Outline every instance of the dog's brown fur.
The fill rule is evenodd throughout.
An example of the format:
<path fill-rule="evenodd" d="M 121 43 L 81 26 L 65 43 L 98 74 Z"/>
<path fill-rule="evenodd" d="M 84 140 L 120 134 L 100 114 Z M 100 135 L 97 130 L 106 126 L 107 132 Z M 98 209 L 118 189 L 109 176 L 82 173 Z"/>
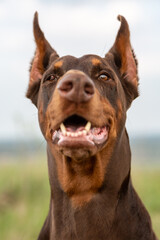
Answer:
<path fill-rule="evenodd" d="M 51 190 L 51 196 L 49 213 L 39 236 L 39 240 L 109 240 L 155 240 L 156 238 L 152 228 L 150 218 L 147 211 L 137 195 L 132 185 L 130 174 L 130 164 L 131 156 L 128 136 L 125 128 L 126 112 L 132 102 L 138 95 L 138 86 L 137 63 L 130 42 L 130 36 L 128 24 L 124 17 L 118 16 L 121 26 L 113 46 L 104 58 L 94 55 L 86 55 L 80 58 L 76 58 L 71 56 L 67 56 L 60 58 L 56 52 L 49 44 L 39 26 L 38 21 L 38 14 L 36 13 L 34 19 L 34 34 L 36 45 L 36 51 L 30 69 L 30 78 L 27 96 L 37 106 L 40 126 L 42 132 L 47 142 L 48 163 L 49 175 Z M 67 142 L 65 146 L 60 146 L 57 142 L 53 142 L 52 136 L 54 132 L 66 118 L 75 114 L 91 122 L 93 126 L 98 127 L 109 126 L 109 135 L 107 141 L 102 145 L 84 145 L 83 142 Z M 77 90 L 71 95 L 66 96 L 68 89 L 62 89 L 62 85 L 68 83 L 70 79 L 76 82 L 87 82 L 89 87 L 84 94 L 82 89 Z"/>

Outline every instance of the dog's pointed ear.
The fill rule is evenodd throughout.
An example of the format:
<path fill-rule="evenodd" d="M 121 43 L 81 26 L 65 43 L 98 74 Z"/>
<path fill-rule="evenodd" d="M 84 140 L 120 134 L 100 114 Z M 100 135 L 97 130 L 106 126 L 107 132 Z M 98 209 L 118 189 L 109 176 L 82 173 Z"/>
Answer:
<path fill-rule="evenodd" d="M 121 25 L 116 38 L 114 45 L 106 55 L 106 58 L 110 56 L 110 54 L 112 54 L 114 59 L 114 62 L 120 73 L 123 87 L 124 87 L 127 98 L 127 107 L 129 107 L 133 99 L 135 99 L 138 95 L 138 80 L 137 61 L 135 55 L 131 46 L 130 39 L 130 33 L 128 24 L 125 18 L 124 17 L 119 15 L 118 19 L 121 23 Z"/>
<path fill-rule="evenodd" d="M 40 82 L 42 78 L 42 76 L 46 69 L 50 61 L 53 61 L 59 57 L 55 50 L 54 50 L 46 39 L 39 25 L 38 18 L 38 14 L 39 13 L 35 12 L 33 24 L 33 31 L 36 45 L 36 49 L 35 54 L 31 63 L 30 72 L 30 76 L 28 89 L 26 94 L 27 98 L 30 98 L 32 102 L 36 105 L 37 105 L 37 101 L 38 93 L 40 85 Z"/>

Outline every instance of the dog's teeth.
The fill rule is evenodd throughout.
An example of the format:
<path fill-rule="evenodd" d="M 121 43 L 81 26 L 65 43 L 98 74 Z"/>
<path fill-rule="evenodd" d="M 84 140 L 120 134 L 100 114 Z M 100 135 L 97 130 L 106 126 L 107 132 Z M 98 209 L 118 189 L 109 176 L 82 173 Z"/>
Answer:
<path fill-rule="evenodd" d="M 76 132 L 72 132 L 66 131 L 66 130 L 63 124 L 61 124 L 60 128 L 61 130 L 63 135 L 66 136 L 71 137 L 86 136 L 87 134 L 87 130 L 85 129 L 81 131 Z"/>
<path fill-rule="evenodd" d="M 88 133 L 86 132 L 88 131 L 84 130 L 82 131 L 83 135 L 86 135 Z"/>
<path fill-rule="evenodd" d="M 80 136 L 84 133 L 81 131 L 80 130 L 77 134 L 79 135 L 77 136 Z"/>
<path fill-rule="evenodd" d="M 60 128 L 63 134 L 66 135 L 66 129 L 63 123 L 61 123 L 60 126 Z"/>
<path fill-rule="evenodd" d="M 88 121 L 85 127 L 85 129 L 88 133 L 91 128 L 91 122 Z"/>

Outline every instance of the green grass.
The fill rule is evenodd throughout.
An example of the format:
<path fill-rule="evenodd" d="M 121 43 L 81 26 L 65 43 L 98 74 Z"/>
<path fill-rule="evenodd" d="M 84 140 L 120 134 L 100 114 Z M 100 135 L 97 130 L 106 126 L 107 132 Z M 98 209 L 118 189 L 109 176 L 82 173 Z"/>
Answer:
<path fill-rule="evenodd" d="M 0 163 L 0 239 L 7 240 L 28 240 L 37 239 L 37 236 L 43 223 L 48 211 L 49 201 L 49 187 L 47 169 L 47 163 L 42 161 L 28 162 L 27 161 L 23 162 L 17 161 L 19 162 L 5 163 Z"/>
<path fill-rule="evenodd" d="M 39 159 L 35 161 L 10 161 L 0 162 L 0 239 L 7 240 L 35 240 L 41 228 L 48 211 L 49 201 L 49 194 L 50 196 L 48 178 L 47 161 Z M 148 210 L 151 215 L 154 229 L 158 237 L 160 237 L 160 190 L 159 186 L 160 182 L 160 168 L 152 169 L 154 168 L 147 168 L 143 169 L 137 167 L 133 169 L 133 183 Z"/>
<path fill-rule="evenodd" d="M 155 231 L 158 237 L 160 238 L 160 167 L 156 167 L 154 168 L 150 166 L 149 168 L 149 166 L 145 168 L 139 167 L 134 167 L 132 170 L 132 177 L 135 188 L 138 193 L 144 204 L 151 216 L 153 228 Z"/>

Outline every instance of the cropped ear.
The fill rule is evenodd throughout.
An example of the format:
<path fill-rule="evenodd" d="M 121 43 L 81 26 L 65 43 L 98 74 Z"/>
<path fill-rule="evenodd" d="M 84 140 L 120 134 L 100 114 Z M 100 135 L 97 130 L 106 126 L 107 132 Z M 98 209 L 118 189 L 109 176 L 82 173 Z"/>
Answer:
<path fill-rule="evenodd" d="M 138 80 L 137 61 L 135 55 L 131 46 L 130 39 L 130 33 L 128 24 L 125 18 L 124 17 L 119 15 L 118 19 L 121 23 L 121 25 L 116 38 L 114 45 L 106 55 L 106 58 L 110 56 L 111 53 L 113 56 L 115 65 L 117 66 L 121 76 L 121 80 L 123 87 L 124 88 L 127 100 L 127 107 L 128 109 L 133 99 L 135 99 L 138 95 Z"/>
<path fill-rule="evenodd" d="M 40 82 L 45 71 L 48 65 L 50 60 L 54 61 L 55 59 L 59 57 L 54 49 L 53 49 L 45 38 L 44 34 L 40 28 L 38 20 L 38 14 L 39 13 L 35 12 L 33 24 L 33 29 L 36 46 L 36 49 L 35 54 L 31 63 L 30 72 L 30 76 L 28 89 L 26 95 L 26 97 L 31 99 L 32 102 L 36 105 L 37 105 L 37 101 L 39 88 L 40 86 Z"/>

